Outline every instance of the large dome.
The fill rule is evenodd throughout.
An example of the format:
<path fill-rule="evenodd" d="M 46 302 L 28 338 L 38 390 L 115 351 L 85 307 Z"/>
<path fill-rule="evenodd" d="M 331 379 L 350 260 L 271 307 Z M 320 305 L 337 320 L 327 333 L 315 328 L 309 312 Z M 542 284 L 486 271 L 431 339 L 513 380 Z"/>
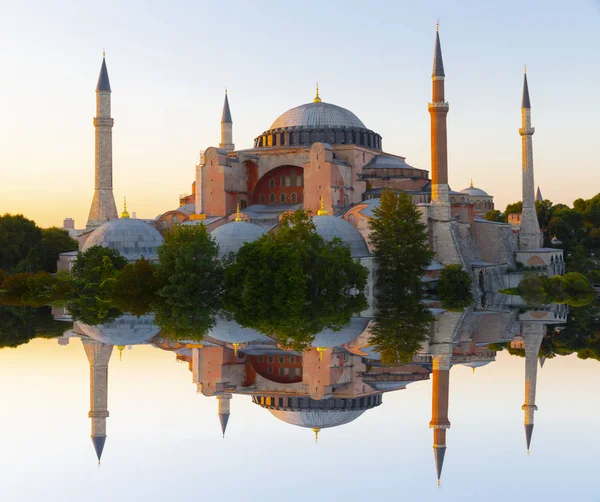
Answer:
<path fill-rule="evenodd" d="M 139 317 L 129 314 L 125 314 L 114 321 L 110 323 L 96 325 L 92 326 L 78 322 L 79 330 L 84 334 L 104 344 L 117 345 L 121 346 L 142 344 L 153 338 L 159 331 L 159 327 L 154 324 L 154 314 L 144 315 Z"/>
<path fill-rule="evenodd" d="M 328 348 L 342 346 L 359 337 L 365 330 L 369 322 L 369 318 L 359 317 L 352 317 L 348 325 L 344 326 L 341 330 L 336 331 L 329 329 L 324 330 L 318 333 L 311 344 L 312 347 L 323 347 Z"/>
<path fill-rule="evenodd" d="M 364 123 L 352 112 L 344 108 L 329 103 L 319 102 L 312 102 L 290 109 L 277 118 L 273 123 L 270 130 L 291 127 L 324 127 L 333 128 L 342 127 L 366 129 Z"/>
<path fill-rule="evenodd" d="M 363 237 L 357 229 L 350 223 L 344 219 L 332 216 L 316 216 L 312 218 L 315 225 L 317 233 L 326 241 L 330 241 L 337 237 L 341 239 L 343 243 L 349 246 L 352 257 L 362 257 L 370 255 L 367 245 Z"/>
<path fill-rule="evenodd" d="M 264 231 L 261 227 L 251 223 L 243 221 L 232 221 L 215 229 L 211 235 L 215 240 L 219 247 L 219 256 L 225 256 L 232 252 L 237 253 L 242 246 L 246 243 L 255 241 L 263 235 Z"/>
<path fill-rule="evenodd" d="M 122 218 L 109 221 L 94 230 L 90 235 L 82 248 L 82 253 L 94 246 L 100 246 L 116 250 L 129 261 L 134 261 L 143 256 L 146 260 L 154 261 L 158 259 L 157 248 L 165 242 L 159 232 L 148 224 L 140 220 L 127 218 Z"/>
<path fill-rule="evenodd" d="M 343 425 L 351 422 L 363 414 L 367 410 L 318 410 L 296 411 L 276 410 L 271 408 L 270 413 L 280 420 L 289 424 L 302 427 L 323 429 Z"/>

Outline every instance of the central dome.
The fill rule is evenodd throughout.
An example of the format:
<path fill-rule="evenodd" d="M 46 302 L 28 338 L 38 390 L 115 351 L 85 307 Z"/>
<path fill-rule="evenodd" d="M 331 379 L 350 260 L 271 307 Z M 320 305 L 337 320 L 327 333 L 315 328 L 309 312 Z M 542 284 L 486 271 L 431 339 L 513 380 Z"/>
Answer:
<path fill-rule="evenodd" d="M 344 108 L 329 103 L 319 102 L 312 102 L 290 109 L 277 118 L 273 123 L 270 129 L 279 129 L 289 127 L 324 127 L 333 128 L 342 127 L 366 129 L 364 123 L 352 112 Z"/>

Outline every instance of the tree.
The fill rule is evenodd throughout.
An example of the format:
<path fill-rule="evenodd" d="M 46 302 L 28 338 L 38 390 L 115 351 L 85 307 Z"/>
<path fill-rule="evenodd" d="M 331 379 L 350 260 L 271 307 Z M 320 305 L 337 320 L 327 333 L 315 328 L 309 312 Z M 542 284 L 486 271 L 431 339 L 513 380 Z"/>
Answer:
<path fill-rule="evenodd" d="M 164 335 L 181 339 L 189 338 L 201 339 L 212 326 L 222 293 L 222 284 L 223 272 L 221 263 L 218 258 L 218 246 L 207 231 L 204 225 L 192 226 L 179 226 L 172 228 L 165 236 L 165 243 L 158 248 L 159 263 L 156 274 L 162 287 L 158 290 L 159 299 L 156 305 L 156 323 L 161 326 Z"/>
<path fill-rule="evenodd" d="M 298 350 L 303 350 L 311 343 L 317 333 L 324 329 L 338 330 L 349 323 L 351 316 L 365 309 L 367 305 L 363 291 L 366 285 L 367 270 L 351 256 L 349 248 L 338 238 L 327 243 L 316 231 L 313 221 L 305 211 L 298 211 L 283 217 L 277 234 L 265 234 L 255 242 L 245 244 L 225 271 L 225 288 L 224 307 L 231 312 L 238 323 L 275 338 L 283 345 Z"/>
<path fill-rule="evenodd" d="M 49 307 L 38 308 L 24 307 L 16 307 L 0 306 L 0 348 L 7 347 L 16 347 L 27 342 L 36 337 L 50 338 L 60 336 L 66 331 L 72 328 L 72 324 L 54 320 Z"/>
<path fill-rule="evenodd" d="M 152 304 L 156 299 L 157 293 L 161 286 L 161 283 L 156 275 L 156 266 L 143 258 L 139 258 L 136 262 L 127 264 L 121 271 L 116 280 L 114 298 L 115 305 L 122 311 L 131 313 L 138 316 L 142 315 L 150 310 Z"/>
<path fill-rule="evenodd" d="M 455 264 L 445 266 L 441 273 L 438 285 L 438 291 L 444 307 L 451 309 L 463 309 L 470 305 L 473 301 L 472 288 L 472 280 L 470 274 L 464 270 L 461 265 Z"/>
<path fill-rule="evenodd" d="M 66 230 L 63 230 L 56 227 L 52 227 L 47 229 L 42 229 L 41 252 L 41 267 L 43 271 L 54 273 L 57 269 L 57 262 L 59 253 L 75 251 L 79 248 L 77 241 L 71 238 Z"/>
<path fill-rule="evenodd" d="M 505 217 L 508 218 L 508 215 L 512 213 L 522 213 L 522 201 L 518 201 L 507 205 L 505 210 L 504 213 Z"/>
<path fill-rule="evenodd" d="M 500 222 L 506 222 L 504 215 L 498 210 L 491 210 L 486 213 L 485 218 L 485 219 L 489 221 Z"/>
<path fill-rule="evenodd" d="M 38 270 L 40 258 L 40 248 L 42 239 L 42 235 L 41 231 L 34 222 L 19 214 L 15 215 L 6 214 L 0 217 L 0 268 L 8 272 L 34 272 Z"/>
<path fill-rule="evenodd" d="M 410 361 L 427 337 L 429 326 L 434 317 L 422 302 L 424 295 L 422 279 L 433 256 L 428 246 L 426 227 L 421 221 L 420 215 L 407 194 L 385 190 L 382 195 L 379 206 L 373 210 L 374 216 L 369 222 L 371 233 L 370 238 L 378 268 L 375 289 L 376 304 L 377 308 L 372 333 L 372 344 L 382 355 L 385 364 Z"/>

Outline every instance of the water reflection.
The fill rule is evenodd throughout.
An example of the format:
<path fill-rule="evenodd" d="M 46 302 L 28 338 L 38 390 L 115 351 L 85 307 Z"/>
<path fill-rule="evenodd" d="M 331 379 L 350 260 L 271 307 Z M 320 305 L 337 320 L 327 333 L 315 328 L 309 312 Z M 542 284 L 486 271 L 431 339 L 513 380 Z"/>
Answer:
<path fill-rule="evenodd" d="M 107 436 L 109 362 L 114 349 L 146 344 L 175 354 L 176 360 L 188 362 L 192 381 L 203 396 L 214 399 L 219 423 L 214 426 L 224 437 L 235 410 L 234 397 L 248 396 L 254 404 L 268 411 L 271 416 L 290 425 L 312 430 L 315 441 L 327 434 L 326 430 L 353 422 L 374 408 L 384 404 L 384 394 L 405 390 L 410 383 L 431 379 L 432 385 L 431 419 L 429 423 L 432 434 L 435 470 L 438 483 L 441 478 L 448 445 L 447 441 L 452 405 L 450 390 L 450 373 L 453 366 L 462 365 L 476 369 L 494 362 L 498 348 L 505 344 L 516 350 L 525 349 L 524 404 L 525 446 L 528 451 L 532 445 L 536 405 L 537 363 L 541 345 L 546 333 L 561 329 L 566 320 L 566 307 L 553 305 L 533 309 L 508 307 L 506 298 L 499 297 L 492 303 L 488 295 L 487 307 L 475 306 L 457 313 L 432 306 L 431 310 L 435 316 L 428 338 L 408 363 L 385 366 L 371 344 L 372 318 L 356 317 L 342 330 L 318 332 L 311 344 L 302 351 L 294 351 L 281 346 L 277 341 L 254 330 L 242 327 L 226 317 L 217 317 L 213 326 L 201 342 L 190 340 L 175 340 L 163 336 L 150 315 L 138 317 L 125 315 L 110 323 L 91 326 L 75 321 L 68 336 L 80 338 L 90 365 L 90 411 L 92 444 L 100 463 Z"/>

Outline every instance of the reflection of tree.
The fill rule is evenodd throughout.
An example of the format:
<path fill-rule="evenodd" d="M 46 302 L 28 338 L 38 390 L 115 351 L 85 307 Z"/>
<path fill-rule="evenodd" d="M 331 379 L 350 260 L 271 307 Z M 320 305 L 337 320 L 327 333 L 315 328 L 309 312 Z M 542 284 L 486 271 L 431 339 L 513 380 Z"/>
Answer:
<path fill-rule="evenodd" d="M 388 365 L 411 360 L 426 339 L 433 316 L 423 304 L 424 295 L 422 279 L 432 258 L 425 226 L 421 221 L 420 214 L 413 205 L 410 196 L 386 190 L 382 195 L 379 207 L 374 209 L 374 216 L 369 223 L 371 230 L 371 242 L 375 251 L 375 258 L 378 265 L 376 283 L 376 312 L 371 341 L 375 349 L 381 353 L 383 362 Z"/>
<path fill-rule="evenodd" d="M 367 270 L 352 258 L 348 247 L 337 238 L 328 243 L 318 234 L 310 217 L 304 211 L 297 211 L 292 215 L 285 216 L 277 233 L 264 235 L 255 242 L 245 244 L 225 272 L 225 289 L 224 306 L 239 324 L 275 338 L 283 345 L 300 351 L 312 342 L 316 333 L 324 329 L 337 330 L 348 324 L 352 316 L 365 309 L 367 305 L 363 291 L 366 284 Z"/>
<path fill-rule="evenodd" d="M 72 324 L 59 321 L 55 321 L 51 314 L 49 307 L 38 308 L 26 307 L 12 307 L 0 306 L 0 348 L 5 347 L 16 347 L 31 340 L 36 337 L 50 338 L 60 336 L 67 330 L 71 328 Z"/>

